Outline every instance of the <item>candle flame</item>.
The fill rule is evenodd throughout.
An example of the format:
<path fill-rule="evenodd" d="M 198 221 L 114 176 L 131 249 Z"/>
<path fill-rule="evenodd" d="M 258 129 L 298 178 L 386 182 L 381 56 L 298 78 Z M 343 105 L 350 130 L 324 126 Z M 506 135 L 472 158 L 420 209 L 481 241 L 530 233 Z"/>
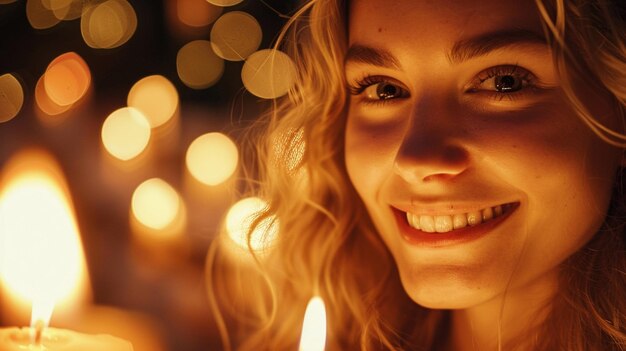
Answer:
<path fill-rule="evenodd" d="M 318 296 L 314 296 L 309 302 L 307 306 L 303 323 L 302 334 L 299 349 L 299 351 L 323 351 L 325 346 L 326 336 L 326 313 L 324 301 Z"/>
<path fill-rule="evenodd" d="M 0 275 L 3 287 L 18 304 L 32 303 L 31 326 L 41 320 L 47 327 L 56 303 L 64 304 L 88 294 L 86 265 L 79 233 L 67 187 L 57 164 L 46 154 L 36 151 L 29 151 L 18 155 L 8 162 L 3 175 L 0 190 Z"/>

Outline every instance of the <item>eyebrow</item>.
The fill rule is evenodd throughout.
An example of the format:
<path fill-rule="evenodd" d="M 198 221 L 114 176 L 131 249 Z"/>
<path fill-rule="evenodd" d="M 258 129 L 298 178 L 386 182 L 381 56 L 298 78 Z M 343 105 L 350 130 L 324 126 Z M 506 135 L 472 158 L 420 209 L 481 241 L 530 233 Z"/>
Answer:
<path fill-rule="evenodd" d="M 453 64 L 457 64 L 471 59 L 476 57 L 483 56 L 491 52 L 502 48 L 514 46 L 533 44 L 548 45 L 544 36 L 532 31 L 523 29 L 514 29 L 487 33 L 473 38 L 463 40 L 456 42 L 447 54 L 448 61 Z M 349 48 L 345 58 L 345 64 L 352 63 L 361 63 L 387 68 L 400 69 L 399 62 L 392 53 L 385 49 L 371 47 L 359 44 L 355 44 Z"/>
<path fill-rule="evenodd" d="M 450 51 L 447 56 L 450 63 L 454 64 L 463 62 L 473 58 L 485 55 L 495 50 L 507 47 L 534 44 L 548 45 L 544 36 L 532 31 L 523 29 L 515 29 L 509 30 L 493 32 L 476 37 L 456 42 Z"/>

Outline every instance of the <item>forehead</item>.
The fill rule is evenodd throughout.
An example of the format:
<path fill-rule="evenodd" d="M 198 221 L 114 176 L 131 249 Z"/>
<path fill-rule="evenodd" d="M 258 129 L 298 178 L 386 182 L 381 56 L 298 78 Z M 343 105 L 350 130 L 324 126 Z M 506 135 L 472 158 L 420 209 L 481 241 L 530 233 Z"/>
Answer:
<path fill-rule="evenodd" d="M 395 44 L 409 44 L 423 48 L 433 45 L 437 46 L 447 42 L 452 42 L 481 35 L 489 32 L 524 29 L 543 34 L 539 13 L 533 0 L 396 0 L 392 1 L 378 0 L 355 0 L 350 2 L 349 19 L 349 37 L 350 43 L 366 44 L 379 47 L 388 47 Z"/>

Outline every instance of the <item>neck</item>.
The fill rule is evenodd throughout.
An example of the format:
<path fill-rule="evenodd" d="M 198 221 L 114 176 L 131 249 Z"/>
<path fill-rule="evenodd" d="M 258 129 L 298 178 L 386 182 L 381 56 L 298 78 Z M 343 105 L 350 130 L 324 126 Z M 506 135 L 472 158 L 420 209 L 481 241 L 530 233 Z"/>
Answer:
<path fill-rule="evenodd" d="M 556 291 L 556 275 L 549 279 L 545 277 L 539 281 L 512 289 L 503 294 L 480 305 L 462 310 L 456 310 L 452 312 L 452 328 L 451 333 L 453 350 L 460 351 L 498 351 L 515 349 L 520 350 L 532 350 L 532 337 L 534 329 L 544 321 L 549 311 L 549 305 Z"/>

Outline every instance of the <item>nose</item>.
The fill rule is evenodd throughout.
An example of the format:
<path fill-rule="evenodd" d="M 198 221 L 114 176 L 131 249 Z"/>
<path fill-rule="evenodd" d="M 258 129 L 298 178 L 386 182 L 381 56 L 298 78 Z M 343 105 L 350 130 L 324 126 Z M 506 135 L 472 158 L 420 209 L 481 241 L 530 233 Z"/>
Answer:
<path fill-rule="evenodd" d="M 429 108 L 423 105 L 414 107 L 415 111 L 411 115 L 411 120 L 396 156 L 394 167 L 397 174 L 409 183 L 415 184 L 450 180 L 460 175 L 470 166 L 470 156 L 464 136 L 465 132 L 460 119 L 455 117 L 455 113 L 444 106 L 438 108 L 434 107 Z"/>

